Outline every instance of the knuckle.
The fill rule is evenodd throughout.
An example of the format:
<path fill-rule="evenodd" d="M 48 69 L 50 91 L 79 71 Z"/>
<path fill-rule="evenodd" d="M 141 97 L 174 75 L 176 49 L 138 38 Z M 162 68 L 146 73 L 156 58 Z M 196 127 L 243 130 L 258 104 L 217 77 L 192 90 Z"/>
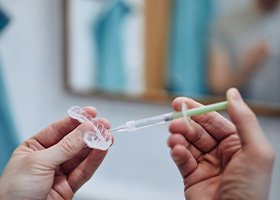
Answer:
<path fill-rule="evenodd" d="M 203 131 L 191 131 L 192 133 L 192 138 L 190 138 L 190 141 L 194 143 L 194 144 L 198 143 L 201 139 L 204 133 Z"/>
<path fill-rule="evenodd" d="M 272 146 L 270 145 L 268 145 L 264 148 L 262 156 L 265 160 L 267 162 L 273 162 L 275 160 L 275 156 L 276 156 L 275 152 Z"/>
<path fill-rule="evenodd" d="M 89 176 L 87 172 L 85 171 L 79 170 L 78 173 L 78 178 L 79 176 L 82 180 L 86 181 L 89 180 L 90 177 Z"/>
<path fill-rule="evenodd" d="M 171 133 L 175 133 L 177 128 L 178 120 L 175 120 L 171 122 L 169 126 L 169 132 Z"/>
<path fill-rule="evenodd" d="M 75 149 L 75 144 L 73 140 L 69 137 L 66 136 L 59 144 L 61 150 L 65 153 L 70 155 Z"/>
<path fill-rule="evenodd" d="M 266 144 L 261 147 L 255 148 L 255 155 L 259 162 L 260 161 L 261 163 L 265 163 L 270 165 L 270 164 L 274 162 L 275 158 L 276 155 L 274 150 L 272 146 L 270 144 Z"/>
<path fill-rule="evenodd" d="M 27 155 L 24 160 L 25 166 L 28 167 L 35 166 L 36 164 L 41 162 L 41 161 L 40 157 L 39 152 L 34 152 L 34 153 Z"/>
<path fill-rule="evenodd" d="M 57 124 L 53 122 L 54 123 L 52 123 L 45 129 L 48 129 L 52 131 L 55 131 L 57 128 Z"/>
<path fill-rule="evenodd" d="M 270 148 L 268 150 L 270 155 L 273 160 L 275 159 L 276 155 L 276 153 L 273 147 L 270 145 Z"/>
<path fill-rule="evenodd" d="M 172 143 L 173 137 L 169 136 L 166 143 L 167 143 L 168 147 L 171 148 L 172 147 Z"/>

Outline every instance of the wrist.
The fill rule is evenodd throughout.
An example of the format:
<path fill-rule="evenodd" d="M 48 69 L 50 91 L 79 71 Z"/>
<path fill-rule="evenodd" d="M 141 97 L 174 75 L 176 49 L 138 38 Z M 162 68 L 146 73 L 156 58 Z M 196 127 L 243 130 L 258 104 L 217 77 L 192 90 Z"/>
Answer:
<path fill-rule="evenodd" d="M 235 175 L 225 177 L 221 183 L 220 187 L 217 194 L 217 199 L 222 200 L 229 200 L 227 199 L 236 200 L 248 200 L 246 199 L 263 200 L 268 199 L 270 176 L 268 174 L 257 171 L 259 170 L 254 170 L 254 167 L 250 167 L 250 170 L 255 173 L 246 172 L 247 175 L 241 175 L 233 174 Z M 248 171 L 245 169 L 238 169 L 242 171 Z M 255 176 L 255 174 L 258 174 L 258 177 Z"/>
<path fill-rule="evenodd" d="M 7 184 L 5 184 L 3 177 L 0 177 L 0 200 L 7 200 L 11 199 L 11 196 L 8 195 L 7 186 Z"/>

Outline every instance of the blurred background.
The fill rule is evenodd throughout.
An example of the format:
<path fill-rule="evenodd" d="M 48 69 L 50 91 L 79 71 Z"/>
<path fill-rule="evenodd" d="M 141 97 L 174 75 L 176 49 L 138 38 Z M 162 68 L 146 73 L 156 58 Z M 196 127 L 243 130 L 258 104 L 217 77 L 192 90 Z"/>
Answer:
<path fill-rule="evenodd" d="M 204 99 L 214 96 L 223 96 L 226 89 L 231 86 L 239 87 L 249 101 L 279 107 L 280 63 L 279 5 L 277 0 L 208 0 L 202 1 L 180 0 L 60 0 L 0 0 L 0 159 L 1 172 L 13 150 L 19 143 L 28 138 L 55 120 L 65 116 L 68 108 L 73 105 L 92 105 L 96 107 L 100 117 L 108 117 L 113 127 L 131 119 L 136 119 L 172 111 L 171 106 L 162 103 L 172 96 L 183 95 Z M 115 199 L 128 200 L 149 199 L 184 199 L 182 180 L 170 157 L 166 142 L 169 134 L 165 125 L 129 134 L 119 134 L 115 136 L 116 140 L 102 166 L 91 180 L 78 192 L 76 199 L 84 200 L 91 199 L 105 200 Z M 265 116 L 259 115 L 260 123 L 279 156 L 280 154 L 280 122 L 279 117 Z M 280 177 L 280 162 L 277 158 L 273 176 L 270 199 L 277 199 L 280 194 L 278 188 Z M 129 101 L 121 96 L 127 96 L 146 101 Z M 159 103 L 147 103 L 147 100 L 155 100 Z M 108 94 L 100 96 L 100 92 Z"/>

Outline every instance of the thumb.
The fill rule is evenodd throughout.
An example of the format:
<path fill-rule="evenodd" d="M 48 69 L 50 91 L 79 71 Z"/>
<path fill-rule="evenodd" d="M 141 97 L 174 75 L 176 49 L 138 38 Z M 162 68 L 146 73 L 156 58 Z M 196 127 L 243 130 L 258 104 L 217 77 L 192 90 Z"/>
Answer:
<path fill-rule="evenodd" d="M 228 110 L 229 115 L 232 121 L 235 125 L 237 129 L 237 131 L 240 137 L 242 144 L 246 146 L 256 145 L 260 145 L 266 140 L 263 134 L 260 126 L 254 113 L 253 112 L 243 100 L 240 94 L 237 89 L 233 88 L 228 90 L 227 94 L 227 98 L 229 103 Z"/>
<path fill-rule="evenodd" d="M 43 159 L 48 162 L 48 164 L 52 165 L 55 167 L 73 158 L 83 149 L 84 149 L 86 144 L 83 140 L 84 133 L 92 130 L 93 129 L 91 124 L 87 122 L 85 122 L 77 127 L 77 128 L 67 135 L 60 141 L 56 144 L 49 148 L 43 151 L 41 155 L 45 158 Z"/>

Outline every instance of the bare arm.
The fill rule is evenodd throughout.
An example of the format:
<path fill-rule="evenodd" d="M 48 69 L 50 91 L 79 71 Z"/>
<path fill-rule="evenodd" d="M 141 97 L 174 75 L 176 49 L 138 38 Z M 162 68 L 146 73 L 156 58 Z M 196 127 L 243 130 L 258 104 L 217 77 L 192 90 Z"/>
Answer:
<path fill-rule="evenodd" d="M 213 93 L 218 94 L 224 94 L 228 88 L 233 87 L 240 88 L 244 85 L 253 72 L 256 71 L 257 67 L 264 59 L 268 54 L 267 50 L 267 46 L 263 42 L 259 42 L 251 48 L 249 48 L 247 52 L 245 52 L 243 56 L 237 60 L 238 66 L 231 66 L 229 54 L 221 48 L 216 47 L 210 50 L 209 69 L 208 78 L 209 86 Z"/>
<path fill-rule="evenodd" d="M 239 88 L 245 83 L 247 74 L 245 71 L 241 70 L 233 70 L 231 65 L 230 62 L 229 56 L 226 52 L 221 49 L 217 48 L 213 48 L 210 52 L 209 67 L 208 78 L 209 86 L 213 93 L 218 94 L 224 94 L 227 90 L 227 89 L 231 87 L 235 87 Z"/>

